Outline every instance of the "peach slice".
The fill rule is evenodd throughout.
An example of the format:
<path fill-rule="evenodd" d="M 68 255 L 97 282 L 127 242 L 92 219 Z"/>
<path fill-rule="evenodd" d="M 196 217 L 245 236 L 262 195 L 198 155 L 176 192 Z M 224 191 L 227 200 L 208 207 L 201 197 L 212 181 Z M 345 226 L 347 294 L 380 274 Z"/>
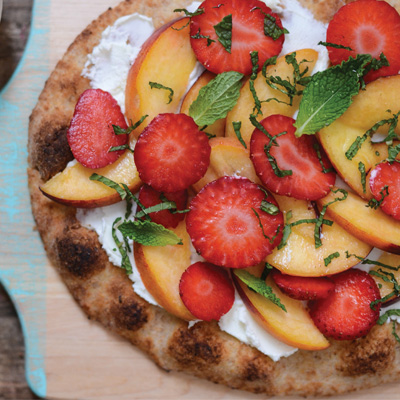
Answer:
<path fill-rule="evenodd" d="M 190 44 L 188 18 L 171 21 L 159 29 L 145 42 L 128 75 L 126 90 L 126 116 L 129 121 L 135 122 L 148 113 L 148 117 L 144 121 L 133 133 L 137 137 L 152 119 L 160 113 L 177 112 L 182 97 L 186 91 L 190 75 L 196 64 L 196 59 Z M 151 88 L 149 82 L 155 82 L 173 90 L 172 102 L 169 98 L 170 94 L 168 90 Z"/>
<path fill-rule="evenodd" d="M 213 79 L 217 76 L 209 71 L 204 71 L 201 75 L 189 90 L 184 98 L 182 103 L 180 112 L 189 115 L 189 109 L 191 104 L 197 99 L 200 89 L 209 83 Z M 208 134 L 213 135 L 219 137 L 224 136 L 225 132 L 225 126 L 226 118 L 221 118 L 213 123 L 213 124 L 208 126 L 205 130 Z"/>
<path fill-rule="evenodd" d="M 71 206 L 85 208 L 91 208 L 109 205 L 117 202 L 121 200 L 120 195 L 113 189 L 98 181 L 92 181 L 88 178 L 94 173 L 104 176 L 118 183 L 125 183 L 132 192 L 138 190 L 142 183 L 135 165 L 132 152 L 126 151 L 116 162 L 106 167 L 98 169 L 90 169 L 83 166 L 79 163 L 71 164 L 40 187 L 41 191 L 49 198 L 60 203 Z"/>
<path fill-rule="evenodd" d="M 306 223 L 292 227 L 292 232 L 285 246 L 280 249 L 276 248 L 266 259 L 269 263 L 283 272 L 288 274 L 300 276 L 324 276 L 341 272 L 357 264 L 360 261 L 355 257 L 346 258 L 346 250 L 351 254 L 355 254 L 361 257 L 365 257 L 371 250 L 371 246 L 358 239 L 352 235 L 338 223 L 334 223 L 332 226 L 324 225 L 322 227 L 321 239 L 322 245 L 316 249 L 315 244 L 314 231 L 315 223 Z M 304 219 L 316 219 L 316 214 L 313 208 L 309 202 L 288 197 L 275 195 L 281 211 L 287 216 L 290 211 L 292 215 L 289 223 Z M 339 253 L 339 257 L 332 258 L 330 262 L 325 266 L 325 261 L 334 253 Z"/>
<path fill-rule="evenodd" d="M 172 229 L 182 240 L 183 245 L 165 246 L 146 246 L 136 243 L 134 245 L 134 251 L 135 261 L 143 282 L 147 289 L 161 306 L 170 313 L 185 320 L 194 320 L 195 318 L 184 305 L 179 294 L 179 282 L 184 271 L 188 268 L 191 263 L 190 239 L 186 231 L 186 225 L 184 220 L 176 228 Z"/>
<path fill-rule="evenodd" d="M 231 176 L 235 175 L 245 177 L 254 182 L 259 183 L 259 180 L 255 172 L 253 164 L 249 157 L 249 151 L 242 146 L 238 140 L 228 137 L 217 137 L 210 139 L 209 143 L 211 147 L 210 164 L 205 176 L 193 185 L 193 187 L 197 192 L 208 183 L 223 176 Z"/>
<path fill-rule="evenodd" d="M 374 125 L 378 122 L 392 117 L 393 113 L 400 111 L 400 101 L 398 95 L 400 88 L 400 76 L 393 76 L 376 80 L 365 87 L 354 99 L 352 104 L 344 114 L 330 125 L 322 129 L 318 135 L 321 143 L 331 162 L 338 173 L 345 182 L 360 196 L 367 199 L 371 198 L 367 177 L 365 193 L 361 180 L 361 176 L 358 167 L 360 161 L 364 164 L 367 173 L 378 163 L 387 158 L 388 154 L 386 145 L 372 142 L 370 137 L 364 142 L 354 158 L 350 160 L 346 157 L 346 153 L 357 137 L 361 137 Z M 387 132 L 387 124 L 379 132 Z M 395 131 L 400 134 L 400 125 Z"/>
<path fill-rule="evenodd" d="M 367 206 L 367 202 L 354 193 L 349 192 L 346 200 L 332 204 L 328 206 L 326 216 L 332 219 L 344 228 L 343 229 L 364 242 L 370 245 L 389 252 L 400 254 L 400 222 L 393 219 L 379 209 L 373 209 Z M 332 193 L 317 202 L 319 206 L 323 206 L 334 199 L 335 195 Z M 349 252 L 364 257 L 364 255 L 354 252 L 348 248 Z"/>
<path fill-rule="evenodd" d="M 393 267 L 393 270 L 391 269 L 376 265 L 370 271 L 375 271 L 382 274 L 379 270 L 383 270 L 384 271 L 393 274 L 393 277 L 400 283 L 400 267 L 398 270 L 394 270 L 400 266 L 400 255 L 385 252 L 379 257 L 378 262 L 379 262 L 389 266 Z M 388 282 L 379 277 L 372 275 L 377 284 L 380 289 L 380 294 L 382 298 L 389 295 L 393 292 L 394 288 L 393 283 Z M 386 301 L 390 301 L 393 297 L 392 297 Z M 392 277 L 386 277 L 390 279 Z"/>
<path fill-rule="evenodd" d="M 292 106 L 286 104 L 289 100 L 287 95 L 276 89 L 271 88 L 266 82 L 262 72 L 259 72 L 254 82 L 254 86 L 258 97 L 261 101 L 271 100 L 267 102 L 263 102 L 261 108 L 262 114 L 257 117 L 258 121 L 270 115 L 279 114 L 292 117 L 299 106 L 300 100 L 300 96 L 294 97 Z M 241 90 L 240 97 L 235 107 L 228 113 L 226 121 L 226 136 L 237 138 L 233 126 L 233 122 L 241 122 L 241 135 L 245 142 L 249 144 L 254 127 L 250 121 L 249 118 L 253 111 L 255 103 L 248 79 Z M 284 55 L 277 60 L 277 64 L 267 67 L 267 75 L 278 76 L 293 82 L 293 66 L 287 63 Z M 300 65 L 301 72 L 308 68 L 306 76 L 310 74 L 313 69 L 318 58 L 318 54 L 315 50 L 309 49 L 304 49 L 296 52 L 296 59 L 299 63 L 304 60 L 308 60 Z"/>
<path fill-rule="evenodd" d="M 330 343 L 316 327 L 313 322 L 304 304 L 300 301 L 292 299 L 281 292 L 270 276 L 265 283 L 272 287 L 272 291 L 281 301 L 288 312 L 284 311 L 265 297 L 257 293 L 252 290 L 236 276 L 234 271 L 232 275 L 240 296 L 248 309 L 261 326 L 265 328 L 268 332 L 279 340 L 291 346 L 307 350 L 321 350 L 329 347 Z M 260 278 L 262 267 L 258 266 L 245 269 L 249 272 Z"/>

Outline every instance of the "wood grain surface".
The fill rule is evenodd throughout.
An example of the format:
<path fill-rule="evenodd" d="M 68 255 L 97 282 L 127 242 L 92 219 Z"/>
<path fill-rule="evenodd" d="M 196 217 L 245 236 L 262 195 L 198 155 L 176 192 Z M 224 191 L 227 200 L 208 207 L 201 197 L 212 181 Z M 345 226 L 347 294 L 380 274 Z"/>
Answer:
<path fill-rule="evenodd" d="M 20 323 L 15 309 L 10 298 L 0 283 L 0 399 L 13 399 L 24 400 L 39 399 L 33 394 L 28 385 L 25 376 L 25 347 Z M 2 16 L 0 24 L 0 90 L 6 85 L 16 68 L 22 56 L 30 30 L 30 24 L 33 0 L 4 0 Z"/>

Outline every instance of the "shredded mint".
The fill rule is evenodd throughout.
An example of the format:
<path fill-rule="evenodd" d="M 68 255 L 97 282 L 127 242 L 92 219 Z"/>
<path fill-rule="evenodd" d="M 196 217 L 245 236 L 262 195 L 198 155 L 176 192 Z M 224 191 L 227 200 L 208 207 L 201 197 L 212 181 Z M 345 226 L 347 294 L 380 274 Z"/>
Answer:
<path fill-rule="evenodd" d="M 389 189 L 387 185 L 385 185 L 380 192 L 381 197 L 380 200 L 373 198 L 369 200 L 367 205 L 365 206 L 376 210 L 377 209 L 381 206 L 384 200 L 389 194 Z"/>
<path fill-rule="evenodd" d="M 147 208 L 138 212 L 135 216 L 137 218 L 141 218 L 146 215 L 155 212 L 157 212 L 165 210 L 175 210 L 177 207 L 175 202 L 171 201 L 163 201 L 163 202 Z"/>
<path fill-rule="evenodd" d="M 137 121 L 134 125 L 131 120 L 131 125 L 126 129 L 124 129 L 116 125 L 112 125 L 113 127 L 114 132 L 116 135 L 129 134 L 139 126 L 140 126 L 143 121 L 148 117 L 148 115 L 144 115 L 139 119 L 141 120 Z"/>
<path fill-rule="evenodd" d="M 316 151 L 317 156 L 322 169 L 322 172 L 326 174 L 332 172 L 334 172 L 334 168 L 328 168 L 328 170 L 325 166 L 322 158 L 320 146 L 318 142 L 315 142 L 313 146 L 315 151 Z"/>
<path fill-rule="evenodd" d="M 283 34 L 288 34 L 289 32 L 288 30 L 284 28 L 280 28 L 276 22 L 276 18 L 269 14 L 264 12 L 263 10 L 258 7 L 254 8 L 257 9 L 261 11 L 264 15 L 264 32 L 265 36 L 269 36 L 270 37 L 275 41 L 280 38 Z"/>
<path fill-rule="evenodd" d="M 149 82 L 151 89 L 155 88 L 156 89 L 160 89 L 167 90 L 169 93 L 169 95 L 167 104 L 169 104 L 172 102 L 174 93 L 173 89 L 172 89 L 161 84 L 156 82 Z"/>
<path fill-rule="evenodd" d="M 255 104 L 254 109 L 253 107 L 253 112 L 256 116 L 261 115 L 262 115 L 261 107 L 261 103 L 256 92 L 254 84 L 255 79 L 257 78 L 258 66 L 259 59 L 257 51 L 252 51 L 250 54 L 252 65 L 252 72 L 250 77 L 249 84 L 250 91 L 252 94 Z"/>
<path fill-rule="evenodd" d="M 239 269 L 234 270 L 235 277 L 237 277 L 244 283 L 252 290 L 257 293 L 263 296 L 272 302 L 284 311 L 287 312 L 286 307 L 282 304 L 280 300 L 273 291 L 271 287 L 267 285 L 265 281 L 251 274 L 247 271 Z"/>
<path fill-rule="evenodd" d="M 130 261 L 128 253 L 130 250 L 129 246 L 125 241 L 125 248 L 124 245 L 119 239 L 116 232 L 116 226 L 121 220 L 120 216 L 113 222 L 112 227 L 112 236 L 115 243 L 122 257 L 121 266 L 126 272 L 129 275 L 133 273 L 132 266 L 131 262 Z"/>
<path fill-rule="evenodd" d="M 360 173 L 361 177 L 361 182 L 363 190 L 363 193 L 366 193 L 366 170 L 365 165 L 364 163 L 360 161 L 358 165 L 358 169 Z"/>
<path fill-rule="evenodd" d="M 228 53 L 231 53 L 232 39 L 232 14 L 225 16 L 219 23 L 214 26 L 215 31 L 218 37 L 218 40 L 223 46 Z"/>
<path fill-rule="evenodd" d="M 261 203 L 261 210 L 271 215 L 278 215 L 280 212 L 279 207 L 274 204 L 267 201 L 268 200 L 263 200 Z"/>
<path fill-rule="evenodd" d="M 189 114 L 198 126 L 202 127 L 206 125 L 210 125 L 219 119 L 225 118 L 227 114 L 236 104 L 240 94 L 241 80 L 243 78 L 243 74 L 233 71 L 228 71 L 218 75 L 206 85 L 200 89 L 197 99 L 192 103 L 189 109 Z"/>
<path fill-rule="evenodd" d="M 382 315 L 381 315 L 377 322 L 378 325 L 382 325 L 388 321 L 386 320 L 392 316 L 400 316 L 400 309 L 390 309 L 392 310 L 388 310 Z"/>
<path fill-rule="evenodd" d="M 233 121 L 232 123 L 234 131 L 236 135 L 236 136 L 241 144 L 242 144 L 245 149 L 247 149 L 247 146 L 241 134 L 241 121 Z"/>
<path fill-rule="evenodd" d="M 253 208 L 252 209 L 252 210 L 258 220 L 260 228 L 261 228 L 264 238 L 266 238 L 271 244 L 274 243 L 274 242 L 278 235 L 279 235 L 281 226 L 279 225 L 275 235 L 271 238 L 267 235 L 265 233 L 263 225 L 260 217 L 257 211 Z"/>
<path fill-rule="evenodd" d="M 184 8 L 175 9 L 172 11 L 177 12 L 181 12 L 185 13 L 185 16 L 190 17 L 192 17 L 203 14 L 205 12 L 203 8 L 199 7 L 195 12 L 191 12 Z"/>
<path fill-rule="evenodd" d="M 317 44 L 320 45 L 322 45 L 326 47 L 330 47 L 338 49 L 342 49 L 350 51 L 352 51 L 354 50 L 350 47 L 337 44 L 326 42 L 321 41 Z"/>
<path fill-rule="evenodd" d="M 388 156 L 387 160 L 390 164 L 391 163 L 395 162 L 397 157 L 400 152 L 400 144 L 399 144 L 395 146 L 392 145 L 388 147 Z"/>
<path fill-rule="evenodd" d="M 359 93 L 361 85 L 360 79 L 364 76 L 366 66 L 373 58 L 369 55 L 357 55 L 357 58 L 352 58 L 326 70 L 319 72 L 312 76 L 311 80 L 304 90 L 297 119 L 294 125 L 297 129 L 295 135 L 299 137 L 304 134 L 314 134 L 324 127 L 329 125 L 344 113 L 348 108 L 352 102 L 352 98 Z"/>
<path fill-rule="evenodd" d="M 127 195 L 125 190 L 117 183 L 106 177 L 98 174 L 94 173 L 88 178 L 93 181 L 98 181 L 113 189 L 117 191 L 123 201 L 125 199 Z"/>
<path fill-rule="evenodd" d="M 135 221 L 126 221 L 118 226 L 119 231 L 126 237 L 133 240 L 138 243 L 148 246 L 182 245 L 183 243 L 181 239 L 172 231 L 167 229 L 161 225 L 148 221 L 137 220 Z"/>
<path fill-rule="evenodd" d="M 340 257 L 340 253 L 339 252 L 335 252 L 331 254 L 328 257 L 324 258 L 324 263 L 326 267 L 334 260 L 332 259 L 338 258 Z"/>
<path fill-rule="evenodd" d="M 264 281 L 266 280 L 269 274 L 273 269 L 273 266 L 267 262 L 265 262 L 264 268 L 262 273 L 260 279 Z"/>
<path fill-rule="evenodd" d="M 211 38 L 209 35 L 202 35 L 200 32 L 200 27 L 198 31 L 195 35 L 191 35 L 191 38 L 196 39 L 207 39 L 207 46 L 209 46 L 216 41 L 212 39 Z"/>
<path fill-rule="evenodd" d="M 127 150 L 133 153 L 134 151 L 134 150 L 130 148 L 129 144 L 124 144 L 126 145 L 114 146 L 109 149 L 109 152 L 121 151 L 122 150 Z"/>

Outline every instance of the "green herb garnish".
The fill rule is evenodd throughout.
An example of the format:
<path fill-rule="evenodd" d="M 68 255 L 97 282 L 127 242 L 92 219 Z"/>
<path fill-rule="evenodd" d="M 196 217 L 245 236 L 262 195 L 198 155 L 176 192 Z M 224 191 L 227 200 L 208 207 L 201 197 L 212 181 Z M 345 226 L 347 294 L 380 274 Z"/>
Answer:
<path fill-rule="evenodd" d="M 167 104 L 169 104 L 172 102 L 174 93 L 173 89 L 172 89 L 161 84 L 156 82 L 149 82 L 151 89 L 160 89 L 167 90 L 169 93 L 168 101 Z"/>
<path fill-rule="evenodd" d="M 214 26 L 215 31 L 218 37 L 218 40 L 222 45 L 228 53 L 231 53 L 232 39 L 232 14 L 225 16 L 219 23 Z"/>

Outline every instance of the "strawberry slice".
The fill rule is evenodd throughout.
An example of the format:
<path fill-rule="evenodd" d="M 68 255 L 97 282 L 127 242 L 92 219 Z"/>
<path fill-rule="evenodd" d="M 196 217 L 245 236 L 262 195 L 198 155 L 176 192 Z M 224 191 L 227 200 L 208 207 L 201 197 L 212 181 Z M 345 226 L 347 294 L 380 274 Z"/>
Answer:
<path fill-rule="evenodd" d="M 144 184 L 140 189 L 139 194 L 139 202 L 146 208 L 155 206 L 163 202 L 163 197 L 167 200 L 175 202 L 178 210 L 184 210 L 187 204 L 188 196 L 187 190 L 169 193 L 160 193 L 148 185 Z M 173 210 L 161 210 L 163 211 L 152 212 L 148 214 L 153 222 L 160 224 L 167 228 L 175 228 L 184 218 L 186 214 L 180 213 L 173 213 Z M 140 211 L 140 207 L 138 207 L 138 211 Z"/>
<path fill-rule="evenodd" d="M 272 115 L 262 120 L 261 124 L 269 135 L 257 128 L 253 132 L 250 144 L 250 156 L 256 172 L 265 187 L 274 193 L 305 200 L 317 200 L 327 195 L 335 180 L 335 174 L 333 170 L 324 174 L 321 163 L 322 162 L 326 170 L 333 168 L 322 149 L 319 149 L 320 161 L 317 150 L 318 143 L 314 136 L 306 135 L 296 138 L 294 134 L 295 130 L 293 123 L 295 122 L 292 118 L 281 115 Z"/>
<path fill-rule="evenodd" d="M 279 288 L 290 297 L 297 300 L 313 300 L 325 298 L 329 296 L 334 291 L 335 285 L 333 281 L 326 277 L 306 277 L 294 276 L 282 273 L 278 270 L 272 270 L 271 276 Z"/>
<path fill-rule="evenodd" d="M 211 149 L 206 134 L 200 130 L 191 117 L 181 114 L 166 113 L 157 115 L 145 129 L 139 137 L 135 147 L 134 156 L 135 163 L 141 180 L 161 192 L 173 192 L 183 190 L 198 181 L 205 173 L 209 165 Z"/>
<path fill-rule="evenodd" d="M 275 199 L 259 186 L 247 179 L 224 176 L 206 185 L 191 201 L 186 220 L 187 229 L 196 251 L 208 261 L 217 265 L 233 268 L 243 268 L 255 265 L 262 261 L 280 242 L 283 229 L 283 216 L 277 207 Z M 260 208 L 264 200 L 276 207 L 276 215 L 272 215 Z"/>
<path fill-rule="evenodd" d="M 367 272 L 356 269 L 351 269 L 335 275 L 331 276 L 331 278 L 335 284 L 335 290 L 331 295 L 324 299 L 316 300 L 309 303 L 309 309 L 310 315 L 318 329 L 326 336 L 338 340 L 351 340 L 365 336 L 375 324 L 379 318 L 380 306 L 380 302 L 371 307 L 371 303 L 380 299 L 380 292 L 373 278 Z"/>
<path fill-rule="evenodd" d="M 328 47 L 329 55 L 331 61 L 334 65 L 339 64 L 350 56 L 354 57 L 358 54 L 369 54 L 373 57 L 379 59 L 382 52 L 389 61 L 389 66 L 383 67 L 376 71 L 370 71 L 365 78 L 366 82 L 371 81 L 379 77 L 398 74 L 400 67 L 400 16 L 396 9 L 385 1 L 369 0 L 358 0 L 346 5 L 339 9 L 329 24 L 327 31 L 327 42 L 352 48 L 352 51 L 330 47 Z"/>
<path fill-rule="evenodd" d="M 67 139 L 72 152 L 76 160 L 86 167 L 93 169 L 104 167 L 114 162 L 123 154 L 124 150 L 110 151 L 111 147 L 115 147 L 125 145 L 128 140 L 128 135 L 124 134 L 120 135 L 115 135 L 112 125 L 117 125 L 123 129 L 127 129 L 125 119 L 117 102 L 109 93 L 98 89 L 88 89 L 79 97 L 67 134 Z"/>
<path fill-rule="evenodd" d="M 192 47 L 199 62 L 203 64 L 208 70 L 216 74 L 233 70 L 248 75 L 252 72 L 252 64 L 250 53 L 254 51 L 258 52 L 260 69 L 265 61 L 271 57 L 278 55 L 281 51 L 284 40 L 284 35 L 280 18 L 275 14 L 262 2 L 258 0 L 229 0 L 221 2 L 220 0 L 205 0 L 198 8 L 204 12 L 191 18 L 190 33 Z M 267 27 L 267 34 L 264 30 L 266 24 L 275 30 L 275 34 L 270 33 Z"/>
<path fill-rule="evenodd" d="M 400 165 L 397 161 L 392 163 L 384 162 L 377 165 L 371 172 L 369 183 L 373 197 L 380 203 L 380 208 L 387 214 L 400 221 Z"/>
<path fill-rule="evenodd" d="M 188 267 L 182 275 L 179 286 L 179 290 L 180 296 L 184 304 L 193 315 L 197 318 L 205 321 L 218 320 L 231 309 L 234 301 L 235 295 L 234 287 L 227 273 L 222 268 L 206 262 L 196 262 Z"/>

